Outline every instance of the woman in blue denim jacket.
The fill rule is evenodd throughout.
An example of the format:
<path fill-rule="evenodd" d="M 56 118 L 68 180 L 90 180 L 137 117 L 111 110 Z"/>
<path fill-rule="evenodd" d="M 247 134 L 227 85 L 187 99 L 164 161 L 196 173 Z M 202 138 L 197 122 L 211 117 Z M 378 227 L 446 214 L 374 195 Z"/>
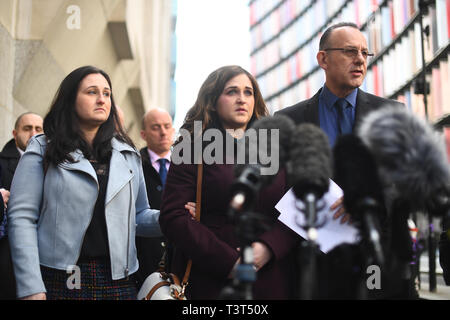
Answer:
<path fill-rule="evenodd" d="M 13 180 L 8 208 L 8 230 L 19 298 L 34 299 L 136 299 L 136 285 L 129 276 L 138 269 L 134 236 L 162 236 L 158 222 L 159 212 L 149 207 L 139 153 L 121 126 L 113 98 L 110 78 L 104 71 L 90 66 L 75 69 L 62 82 L 49 111 L 44 120 L 44 134 L 31 139 L 27 149 L 20 161 Z"/>

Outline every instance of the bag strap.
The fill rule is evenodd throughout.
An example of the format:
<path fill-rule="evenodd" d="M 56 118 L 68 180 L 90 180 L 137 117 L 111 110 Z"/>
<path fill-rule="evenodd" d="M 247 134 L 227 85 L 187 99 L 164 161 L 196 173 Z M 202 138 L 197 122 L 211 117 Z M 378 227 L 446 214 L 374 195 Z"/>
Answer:
<path fill-rule="evenodd" d="M 160 262 L 159 261 L 157 272 L 161 272 L 160 273 L 166 272 L 166 268 L 167 254 L 167 248 L 165 243 L 163 241 L 162 245 L 164 248 L 164 249 Z"/>
<path fill-rule="evenodd" d="M 178 278 L 175 274 L 171 273 L 161 273 L 161 278 L 162 280 L 155 285 L 149 292 L 143 300 L 151 300 L 152 297 L 155 292 L 160 288 L 164 286 L 168 286 L 169 287 L 173 284 L 175 287 L 173 291 L 169 291 L 175 300 L 184 300 L 184 294 L 181 294 L 181 292 L 178 292 L 177 288 L 181 287 L 180 282 Z"/>
<path fill-rule="evenodd" d="M 199 164 L 198 165 L 197 183 L 196 196 L 196 206 L 195 219 L 196 221 L 200 221 L 201 211 L 202 186 L 203 172 L 203 164 L 201 163 Z"/>
<path fill-rule="evenodd" d="M 197 167 L 197 181 L 196 198 L 195 219 L 196 221 L 200 221 L 201 211 L 201 195 L 202 191 L 203 169 L 203 164 L 199 163 Z M 185 289 L 188 284 L 188 281 L 192 266 L 192 261 L 193 260 L 189 259 L 183 279 L 181 284 L 182 290 L 181 294 L 184 295 L 184 293 Z"/>

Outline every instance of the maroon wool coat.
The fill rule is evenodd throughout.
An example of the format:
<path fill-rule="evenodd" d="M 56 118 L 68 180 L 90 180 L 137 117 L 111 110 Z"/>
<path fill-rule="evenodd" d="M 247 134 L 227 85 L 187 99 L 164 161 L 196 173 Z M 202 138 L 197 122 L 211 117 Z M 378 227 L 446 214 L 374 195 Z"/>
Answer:
<path fill-rule="evenodd" d="M 218 299 L 222 288 L 229 283 L 228 276 L 239 256 L 237 249 L 240 245 L 235 232 L 235 227 L 226 217 L 230 199 L 230 188 L 234 178 L 232 165 L 220 164 L 204 165 L 203 174 L 201 223 L 194 221 L 183 206 L 189 201 L 195 202 L 197 169 L 197 165 L 176 165 L 172 164 L 169 171 L 163 195 L 160 218 L 160 224 L 163 233 L 176 248 L 171 270 L 179 276 L 181 281 L 185 271 L 187 259 L 191 258 L 193 262 L 187 292 L 189 299 Z M 271 218 L 270 229 L 259 235 L 258 240 L 266 244 L 273 253 L 272 259 L 262 268 L 257 272 L 257 279 L 254 285 L 254 299 L 287 299 L 294 298 L 294 287 L 298 282 L 294 280 L 295 270 L 295 247 L 299 240 L 298 236 L 277 219 L 279 213 L 274 207 L 286 191 L 284 170 L 281 170 L 271 185 L 261 190 L 256 206 L 257 211 Z"/>

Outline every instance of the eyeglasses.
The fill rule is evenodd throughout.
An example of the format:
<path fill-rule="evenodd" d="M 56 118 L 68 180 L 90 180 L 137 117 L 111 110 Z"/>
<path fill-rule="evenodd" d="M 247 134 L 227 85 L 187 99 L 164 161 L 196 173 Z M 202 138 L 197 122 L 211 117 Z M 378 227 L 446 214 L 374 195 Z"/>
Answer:
<path fill-rule="evenodd" d="M 360 50 L 356 48 L 328 48 L 323 50 L 324 51 L 341 51 L 347 56 L 351 58 L 356 58 L 358 55 L 360 51 L 364 59 L 367 59 L 368 57 L 372 57 L 375 55 L 367 50 L 366 49 Z"/>

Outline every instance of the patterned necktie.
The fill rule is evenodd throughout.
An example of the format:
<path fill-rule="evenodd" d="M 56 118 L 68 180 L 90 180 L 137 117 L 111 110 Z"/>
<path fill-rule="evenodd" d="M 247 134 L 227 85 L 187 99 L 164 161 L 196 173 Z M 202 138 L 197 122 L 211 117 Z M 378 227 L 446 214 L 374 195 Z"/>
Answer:
<path fill-rule="evenodd" d="M 163 158 L 161 158 L 157 160 L 159 163 L 160 164 L 159 173 L 162 183 L 163 187 L 165 185 L 167 173 L 166 162 L 167 164 L 168 160 Z"/>
<path fill-rule="evenodd" d="M 337 108 L 338 114 L 338 126 L 339 134 L 343 135 L 352 133 L 352 127 L 353 129 L 351 114 L 351 108 L 347 108 L 347 106 L 349 106 L 348 102 L 344 99 L 343 100 L 342 98 L 337 100 L 335 104 Z"/>

